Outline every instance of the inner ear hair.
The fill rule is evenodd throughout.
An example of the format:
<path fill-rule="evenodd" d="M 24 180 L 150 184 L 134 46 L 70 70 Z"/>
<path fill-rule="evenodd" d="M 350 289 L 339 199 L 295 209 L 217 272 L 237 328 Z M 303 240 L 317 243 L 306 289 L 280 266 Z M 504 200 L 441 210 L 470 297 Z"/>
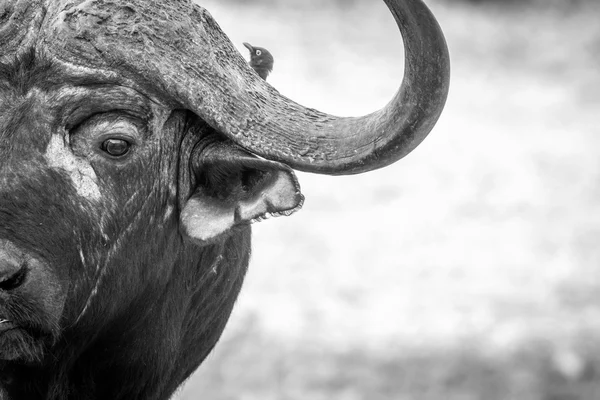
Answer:
<path fill-rule="evenodd" d="M 202 168 L 196 174 L 197 185 L 202 186 L 206 194 L 217 199 L 225 201 L 229 199 L 238 199 L 260 187 L 262 182 L 267 178 L 268 172 L 263 170 L 248 167 L 242 164 L 242 160 L 231 160 L 230 162 L 224 163 L 217 162 L 204 164 Z"/>
<path fill-rule="evenodd" d="M 247 152 L 229 141 L 210 137 L 197 144 L 193 152 L 191 163 L 193 183 L 191 195 L 186 201 L 181 214 L 182 232 L 199 245 L 213 242 L 241 226 L 275 216 L 292 214 L 302 206 L 304 199 L 294 172 L 289 166 L 273 161 L 262 159 Z"/>

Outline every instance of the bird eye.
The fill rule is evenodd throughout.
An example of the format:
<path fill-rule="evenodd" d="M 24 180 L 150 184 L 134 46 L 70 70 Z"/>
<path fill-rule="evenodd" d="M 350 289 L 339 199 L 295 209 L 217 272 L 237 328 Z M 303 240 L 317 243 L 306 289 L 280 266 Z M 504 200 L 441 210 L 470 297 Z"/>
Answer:
<path fill-rule="evenodd" d="M 257 49 L 255 53 L 258 57 L 259 56 L 262 54 L 261 50 L 259 50 Z"/>
<path fill-rule="evenodd" d="M 103 142 L 101 146 L 101 149 L 108 154 L 114 157 L 118 157 L 126 155 L 129 151 L 131 144 L 127 141 L 122 139 L 118 139 L 112 138 L 113 139 L 108 139 Z"/>

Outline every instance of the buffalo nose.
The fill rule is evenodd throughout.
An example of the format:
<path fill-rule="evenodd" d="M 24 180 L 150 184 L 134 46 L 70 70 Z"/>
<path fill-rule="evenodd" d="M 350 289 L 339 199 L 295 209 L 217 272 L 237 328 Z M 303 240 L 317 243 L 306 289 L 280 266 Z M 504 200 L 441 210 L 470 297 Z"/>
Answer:
<path fill-rule="evenodd" d="M 28 268 L 26 260 L 24 260 L 21 254 L 15 254 L 14 249 L 3 247 L 5 248 L 0 248 L 0 291 L 10 291 L 22 285 L 25 280 Z"/>

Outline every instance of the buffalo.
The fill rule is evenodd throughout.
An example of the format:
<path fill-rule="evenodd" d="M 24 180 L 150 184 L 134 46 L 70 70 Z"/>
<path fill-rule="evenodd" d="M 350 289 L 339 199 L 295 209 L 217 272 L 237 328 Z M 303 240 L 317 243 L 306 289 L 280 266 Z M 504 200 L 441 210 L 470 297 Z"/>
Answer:
<path fill-rule="evenodd" d="M 340 118 L 300 106 L 273 89 L 249 67 L 207 11 L 189 0 L 153 1 L 145 0 L 1 0 L 0 5 L 0 397 L 4 399 L 167 399 L 207 356 L 220 337 L 242 285 L 250 254 L 251 223 L 273 216 L 288 215 L 301 208 L 304 199 L 293 169 L 333 175 L 362 173 L 391 164 L 412 151 L 432 129 L 442 111 L 448 91 L 449 59 L 444 38 L 437 22 L 421 0 L 385 0 L 404 37 L 405 58 L 404 79 L 395 97 L 382 109 L 368 116 Z"/>

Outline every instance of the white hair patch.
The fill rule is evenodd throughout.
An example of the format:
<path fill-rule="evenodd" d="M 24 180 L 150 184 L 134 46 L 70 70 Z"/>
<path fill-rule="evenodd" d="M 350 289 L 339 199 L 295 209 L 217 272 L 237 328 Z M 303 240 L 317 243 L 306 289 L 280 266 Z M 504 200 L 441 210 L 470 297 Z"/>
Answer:
<path fill-rule="evenodd" d="M 78 195 L 88 200 L 95 201 L 99 200 L 101 196 L 100 190 L 97 184 L 97 177 L 94 170 L 88 162 L 75 156 L 68 148 L 61 135 L 53 134 L 46 150 L 45 157 L 48 164 L 51 168 L 58 169 L 65 171 L 70 177 L 72 184 Z"/>

